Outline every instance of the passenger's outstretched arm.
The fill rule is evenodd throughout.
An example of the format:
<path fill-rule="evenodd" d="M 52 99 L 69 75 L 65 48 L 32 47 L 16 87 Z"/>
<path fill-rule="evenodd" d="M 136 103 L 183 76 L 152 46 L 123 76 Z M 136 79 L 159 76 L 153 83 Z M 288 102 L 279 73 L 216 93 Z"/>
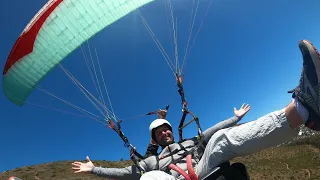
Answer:
<path fill-rule="evenodd" d="M 219 130 L 222 129 L 234 126 L 235 125 L 242 119 L 251 108 L 249 104 L 243 104 L 239 110 L 238 111 L 235 107 L 234 110 L 234 116 L 231 117 L 227 119 L 222 121 L 211 127 L 205 131 L 203 133 L 204 137 L 204 141 L 207 142 L 208 142 L 212 135 Z"/>

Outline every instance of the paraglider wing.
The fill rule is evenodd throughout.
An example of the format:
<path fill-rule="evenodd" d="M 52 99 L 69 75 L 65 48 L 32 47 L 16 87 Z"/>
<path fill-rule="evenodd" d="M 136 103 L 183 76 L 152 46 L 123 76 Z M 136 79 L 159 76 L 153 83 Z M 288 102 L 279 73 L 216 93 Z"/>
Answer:
<path fill-rule="evenodd" d="M 140 7 L 155 0 L 64 0 L 50 0 L 40 10 L 23 31 L 17 40 L 9 55 L 3 71 L 3 79 L 2 83 L 4 92 L 8 99 L 19 106 L 23 105 L 30 94 L 38 83 L 47 75 L 49 71 L 87 40 L 106 27 Z"/>

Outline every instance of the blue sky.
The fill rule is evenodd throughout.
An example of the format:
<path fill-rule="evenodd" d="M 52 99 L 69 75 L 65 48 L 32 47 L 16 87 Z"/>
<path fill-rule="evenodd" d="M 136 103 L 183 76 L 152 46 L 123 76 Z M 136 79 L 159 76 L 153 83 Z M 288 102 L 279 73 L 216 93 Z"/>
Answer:
<path fill-rule="evenodd" d="M 184 87 L 190 110 L 199 116 L 203 130 L 233 115 L 233 106 L 238 108 L 244 103 L 249 103 L 253 108 L 241 122 L 251 121 L 267 113 L 284 107 L 291 99 L 291 95 L 285 92 L 297 86 L 302 65 L 301 53 L 298 47 L 299 40 L 307 39 L 320 47 L 318 19 L 320 14 L 317 8 L 320 4 L 317 0 L 304 1 L 300 0 L 236 1 L 228 0 L 224 1 L 214 1 L 188 58 L 184 70 L 185 78 Z M 175 79 L 169 67 L 136 13 L 132 13 L 101 32 L 88 41 L 90 48 L 96 47 L 113 107 L 117 116 L 123 118 L 122 131 L 143 155 L 150 139 L 148 128 L 155 116 L 146 116 L 134 119 L 132 117 L 170 105 L 167 118 L 173 124 L 176 136 L 178 139 L 177 128 L 181 115 L 180 97 L 175 86 Z M 1 90 L 0 97 L 0 135 L 1 153 L 0 172 L 18 167 L 61 160 L 84 160 L 87 154 L 93 160 L 110 160 L 129 159 L 128 151 L 116 133 L 93 120 L 30 105 L 19 107 L 8 101 Z M 0 67 L 4 67 L 8 55 L 14 43 L 26 25 L 44 4 L 44 0 L 22 1 L 13 0 L 3 2 L 0 13 L 2 18 L 0 60 Z M 56 68 L 41 82 L 40 86 L 66 100 L 98 115 L 98 112 L 63 72 L 60 68 Z M 159 1 L 142 8 L 142 12 L 157 37 L 170 56 L 173 57 L 170 35 L 168 28 L 164 3 Z M 91 92 L 96 96 L 95 89 L 80 49 L 76 49 L 62 64 Z M 188 26 L 190 19 L 192 1 L 172 0 L 178 18 L 178 41 L 179 57 L 182 58 L 188 37 Z M 75 109 L 52 97 L 36 89 L 27 100 L 30 102 L 74 113 L 78 113 Z M 202 0 L 199 5 L 194 29 L 195 33 L 203 17 L 209 0 Z M 196 132 L 195 123 L 183 130 L 185 137 L 195 136 Z M 84 51 L 89 54 L 87 42 L 83 47 Z"/>

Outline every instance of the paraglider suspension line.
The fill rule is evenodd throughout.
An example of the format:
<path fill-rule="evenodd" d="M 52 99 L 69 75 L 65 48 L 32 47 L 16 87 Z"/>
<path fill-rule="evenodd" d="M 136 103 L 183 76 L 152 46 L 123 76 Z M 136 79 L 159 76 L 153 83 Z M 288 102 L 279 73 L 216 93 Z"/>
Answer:
<path fill-rule="evenodd" d="M 188 110 L 183 87 L 183 76 L 182 76 L 177 73 L 176 72 L 176 76 L 178 91 L 181 97 L 182 107 L 182 112 L 183 112 L 178 129 L 179 135 L 179 140 L 181 141 L 183 140 L 183 136 L 182 129 L 189 125 L 190 124 L 194 121 L 196 122 L 198 131 L 198 139 L 201 139 L 202 137 L 202 130 L 200 125 L 199 118 L 194 114 L 190 111 Z M 187 114 L 190 114 L 193 118 L 185 124 L 184 124 Z"/>
<path fill-rule="evenodd" d="M 139 153 L 137 152 L 135 147 L 130 143 L 128 139 L 123 133 L 121 130 L 121 128 L 120 123 L 123 121 L 117 122 L 117 128 L 114 123 L 111 119 L 108 119 L 107 121 L 109 125 L 107 126 L 110 128 L 114 130 L 120 137 L 123 140 L 124 144 L 125 147 L 128 148 L 130 147 L 130 158 L 134 163 L 139 170 L 142 175 L 144 172 L 142 168 L 139 164 L 137 160 L 137 158 L 139 159 L 143 159 L 143 156 Z"/>

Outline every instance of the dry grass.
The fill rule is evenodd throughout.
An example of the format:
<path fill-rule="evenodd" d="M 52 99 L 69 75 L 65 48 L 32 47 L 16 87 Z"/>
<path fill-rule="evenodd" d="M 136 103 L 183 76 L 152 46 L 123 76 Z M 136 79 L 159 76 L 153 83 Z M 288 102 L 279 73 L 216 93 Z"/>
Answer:
<path fill-rule="evenodd" d="M 290 145 L 272 148 L 250 155 L 233 159 L 232 162 L 243 162 L 248 168 L 249 173 L 252 180 L 291 180 L 295 179 L 300 180 L 304 179 L 315 180 L 320 180 L 320 148 L 319 144 L 320 140 L 320 136 L 316 136 L 298 141 Z M 18 168 L 0 174 L 0 179 L 5 180 L 12 176 L 16 176 L 21 178 L 24 180 L 74 180 L 95 180 L 104 179 L 91 174 L 74 174 L 70 164 L 74 161 L 58 161 L 60 162 L 49 163 L 32 166 Z M 107 162 L 109 161 L 94 161 L 95 166 L 118 167 L 125 167 L 131 165 L 132 161 Z"/>

